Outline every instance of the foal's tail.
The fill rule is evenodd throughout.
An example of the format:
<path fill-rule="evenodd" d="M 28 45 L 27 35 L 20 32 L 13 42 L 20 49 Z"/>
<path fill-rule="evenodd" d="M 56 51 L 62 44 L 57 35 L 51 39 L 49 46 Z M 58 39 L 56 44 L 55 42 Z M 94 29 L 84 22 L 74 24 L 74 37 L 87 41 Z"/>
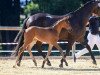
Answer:
<path fill-rule="evenodd" d="M 17 56 L 18 55 L 19 49 L 23 44 L 24 40 L 24 34 L 25 30 L 27 27 L 26 28 L 26 23 L 28 19 L 28 18 L 24 20 L 22 29 L 18 34 L 15 39 L 14 42 L 18 42 L 17 46 L 15 47 L 14 52 L 10 55 Z"/>

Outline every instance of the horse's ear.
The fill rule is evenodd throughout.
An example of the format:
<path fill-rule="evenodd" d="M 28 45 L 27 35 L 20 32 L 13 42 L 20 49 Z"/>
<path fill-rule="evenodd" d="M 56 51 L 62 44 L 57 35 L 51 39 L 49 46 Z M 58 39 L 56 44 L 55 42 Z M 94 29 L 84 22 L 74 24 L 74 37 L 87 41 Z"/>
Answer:
<path fill-rule="evenodd" d="M 68 19 L 69 19 L 69 16 L 67 16 L 63 18 L 65 19 L 63 20 Z"/>

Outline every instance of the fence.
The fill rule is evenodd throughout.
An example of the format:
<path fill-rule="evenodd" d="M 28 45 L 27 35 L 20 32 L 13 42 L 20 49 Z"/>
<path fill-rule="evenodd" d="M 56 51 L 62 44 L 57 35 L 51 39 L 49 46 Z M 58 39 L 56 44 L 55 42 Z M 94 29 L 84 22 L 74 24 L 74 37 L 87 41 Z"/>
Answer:
<path fill-rule="evenodd" d="M 0 30 L 13 31 L 20 31 L 21 29 L 21 27 L 6 27 L 2 26 L 4 27 L 0 26 Z M 78 44 L 76 41 L 72 47 L 72 51 L 70 52 L 72 52 L 72 56 L 75 54 L 76 50 L 75 51 L 76 47 L 76 44 Z M 17 45 L 19 43 L 15 43 L 11 42 L 13 43 L 0 43 L 0 45 Z M 7 50 L 0 50 L 0 54 L 2 52 L 13 52 L 15 51 Z M 59 44 L 64 43 L 68 43 L 66 42 L 56 42 Z M 51 52 L 58 52 L 58 50 L 54 50 Z M 87 26 L 86 31 L 88 31 L 88 27 Z M 94 51 L 99 51 L 97 50 L 91 50 Z M 34 52 L 38 52 L 36 51 L 31 51 Z M 42 52 L 46 52 L 48 51 L 44 51 Z M 46 44 L 45 41 L 44 44 Z M 100 27 L 99 30 L 100 32 Z M 26 50 L 25 52 L 27 52 Z M 78 51 L 78 50 L 77 49 L 77 51 Z"/>

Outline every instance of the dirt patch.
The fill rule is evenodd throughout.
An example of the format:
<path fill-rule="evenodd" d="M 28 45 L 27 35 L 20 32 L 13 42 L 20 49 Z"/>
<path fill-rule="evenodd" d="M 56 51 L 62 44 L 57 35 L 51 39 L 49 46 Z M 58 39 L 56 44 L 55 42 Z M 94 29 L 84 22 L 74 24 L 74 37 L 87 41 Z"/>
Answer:
<path fill-rule="evenodd" d="M 52 57 L 51 59 L 50 57 L 51 64 L 52 62 L 52 66 L 49 66 L 45 65 L 45 68 L 41 68 L 42 63 L 43 59 L 41 58 L 38 59 L 37 57 L 37 65 L 39 66 L 35 67 L 34 64 L 31 59 L 26 59 L 22 60 L 21 66 L 19 67 L 13 68 L 13 66 L 15 63 L 15 59 L 11 60 L 13 59 L 0 59 L 0 75 L 100 75 L 100 59 L 95 59 L 97 60 L 97 64 L 99 65 L 96 66 L 92 64 L 91 59 L 77 59 L 77 62 L 75 63 L 74 64 L 73 59 L 67 59 L 68 63 L 69 66 L 65 66 L 65 65 L 64 63 L 64 68 L 59 68 L 60 60 L 60 58 L 56 59 Z"/>

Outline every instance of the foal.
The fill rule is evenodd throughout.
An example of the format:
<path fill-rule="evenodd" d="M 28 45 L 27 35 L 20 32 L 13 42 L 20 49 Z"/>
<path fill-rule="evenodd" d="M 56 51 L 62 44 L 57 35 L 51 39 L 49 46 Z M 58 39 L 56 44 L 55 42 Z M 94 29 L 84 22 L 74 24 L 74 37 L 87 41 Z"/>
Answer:
<path fill-rule="evenodd" d="M 49 27 L 44 27 L 46 28 L 41 27 L 33 26 L 30 27 L 24 31 L 24 43 L 20 48 L 19 53 L 18 51 L 18 55 L 15 66 L 13 67 L 15 67 L 22 52 L 26 49 L 27 49 L 36 67 L 37 65 L 36 61 L 32 54 L 31 50 L 34 45 L 37 41 L 45 42 L 49 44 L 48 52 L 46 56 L 46 57 L 43 62 L 42 67 L 43 68 L 46 61 L 51 52 L 52 47 L 54 46 L 59 50 L 66 65 L 67 65 L 67 63 L 64 57 L 63 51 L 61 47 L 57 44 L 57 42 L 59 39 L 59 35 L 61 31 L 62 28 L 64 28 L 68 30 L 72 29 L 71 28 L 69 23 L 68 18 L 66 18 L 66 17 L 58 21 L 53 25 L 55 26 Z"/>

